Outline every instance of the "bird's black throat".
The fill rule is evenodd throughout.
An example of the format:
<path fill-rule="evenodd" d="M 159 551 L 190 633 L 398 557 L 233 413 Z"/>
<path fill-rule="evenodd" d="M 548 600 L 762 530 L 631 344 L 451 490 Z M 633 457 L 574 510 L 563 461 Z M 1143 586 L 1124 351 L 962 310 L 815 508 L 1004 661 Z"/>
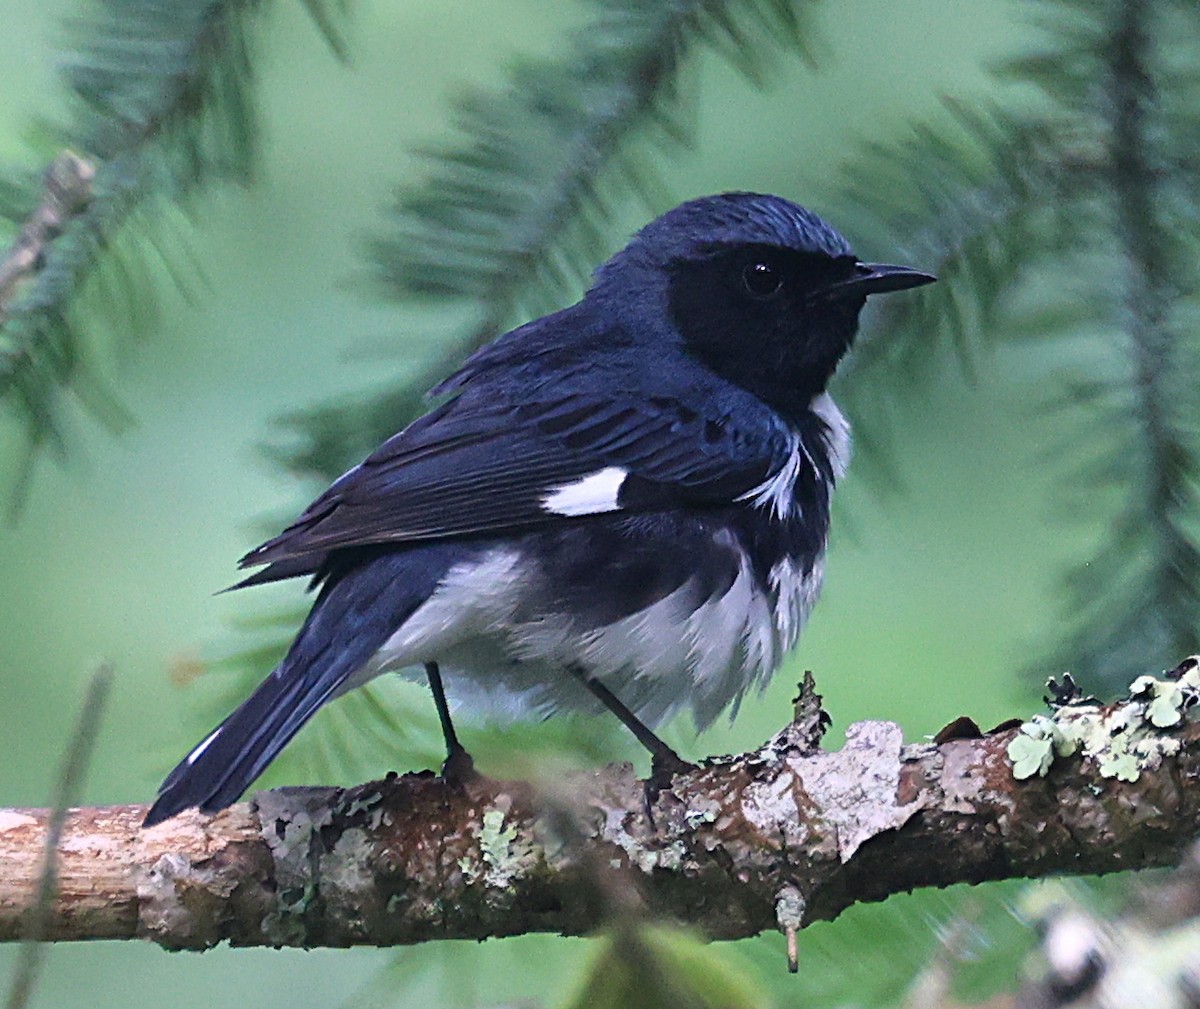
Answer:
<path fill-rule="evenodd" d="M 670 273 L 668 302 L 674 325 L 682 337 L 685 350 L 722 378 L 745 389 L 795 423 L 805 415 L 813 398 L 823 391 L 854 338 L 865 297 L 826 298 L 820 293 L 855 269 L 854 257 L 834 257 L 750 244 L 675 264 Z M 764 264 L 779 277 L 779 288 L 766 295 L 752 287 Z"/>

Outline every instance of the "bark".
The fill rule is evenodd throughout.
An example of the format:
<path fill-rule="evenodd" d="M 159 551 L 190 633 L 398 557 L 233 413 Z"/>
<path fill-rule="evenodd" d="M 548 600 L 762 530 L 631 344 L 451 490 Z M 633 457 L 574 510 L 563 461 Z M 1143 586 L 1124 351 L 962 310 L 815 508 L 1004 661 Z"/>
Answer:
<path fill-rule="evenodd" d="M 631 893 L 651 913 L 688 922 L 714 938 L 733 939 L 776 928 L 792 933 L 812 920 L 831 918 L 850 905 L 918 887 L 1068 872 L 1091 873 L 1177 863 L 1200 828 L 1200 673 L 1192 662 L 1182 679 L 1138 680 L 1129 699 L 1107 707 L 1076 698 L 1049 715 L 982 734 L 963 718 L 931 742 L 904 745 L 899 727 L 883 721 L 852 724 L 845 746 L 834 753 L 818 748 L 824 716 L 810 691 L 798 701 L 796 719 L 757 751 L 708 762 L 650 800 L 629 765 L 614 765 L 549 785 L 477 778 L 456 788 L 426 772 L 349 788 L 292 788 L 264 792 L 211 818 L 192 811 L 149 830 L 140 829 L 145 805 L 70 810 L 58 854 L 58 885 L 43 939 L 146 938 L 168 948 L 201 949 L 225 940 L 237 945 L 328 946 L 409 944 L 440 938 L 481 938 L 539 931 L 587 933 Z M 0 940 L 19 939 L 32 914 L 48 810 L 0 809 Z"/>

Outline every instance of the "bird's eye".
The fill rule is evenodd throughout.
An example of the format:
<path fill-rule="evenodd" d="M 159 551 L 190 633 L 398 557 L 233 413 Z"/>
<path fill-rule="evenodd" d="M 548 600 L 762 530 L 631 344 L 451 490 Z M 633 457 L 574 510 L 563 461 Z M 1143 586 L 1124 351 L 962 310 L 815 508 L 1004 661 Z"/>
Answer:
<path fill-rule="evenodd" d="M 747 292 L 752 296 L 759 299 L 765 299 L 771 297 L 779 291 L 782 285 L 782 276 L 779 270 L 769 263 L 761 261 L 756 261 L 746 265 L 742 272 L 742 282 Z"/>

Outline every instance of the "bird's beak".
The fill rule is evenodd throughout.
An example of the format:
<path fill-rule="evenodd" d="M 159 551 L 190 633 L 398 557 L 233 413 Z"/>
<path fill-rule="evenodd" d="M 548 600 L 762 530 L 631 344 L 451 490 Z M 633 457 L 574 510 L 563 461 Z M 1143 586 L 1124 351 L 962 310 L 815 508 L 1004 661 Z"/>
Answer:
<path fill-rule="evenodd" d="M 894 292 L 933 283 L 937 277 L 906 266 L 881 264 L 857 263 L 854 275 L 847 279 L 829 286 L 821 292 L 827 297 L 838 298 Z"/>

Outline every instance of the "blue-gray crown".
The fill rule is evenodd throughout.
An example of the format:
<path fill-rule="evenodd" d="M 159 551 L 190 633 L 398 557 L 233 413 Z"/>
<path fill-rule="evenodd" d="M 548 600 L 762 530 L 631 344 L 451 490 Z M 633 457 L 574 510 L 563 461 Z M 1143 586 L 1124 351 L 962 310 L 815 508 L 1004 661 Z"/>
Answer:
<path fill-rule="evenodd" d="M 685 202 L 647 225 L 634 237 L 625 252 L 632 257 L 649 259 L 661 264 L 696 255 L 715 244 L 762 244 L 837 257 L 853 254 L 849 244 L 843 236 L 815 214 L 796 204 L 776 196 L 745 192 L 731 192 Z"/>

